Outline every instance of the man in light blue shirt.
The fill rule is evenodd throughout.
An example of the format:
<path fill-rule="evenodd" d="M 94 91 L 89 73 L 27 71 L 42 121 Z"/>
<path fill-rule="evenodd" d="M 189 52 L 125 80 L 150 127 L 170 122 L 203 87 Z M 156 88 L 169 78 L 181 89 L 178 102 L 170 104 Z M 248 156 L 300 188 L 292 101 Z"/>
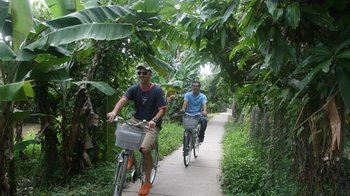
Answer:
<path fill-rule="evenodd" d="M 201 124 L 201 129 L 199 135 L 199 142 L 203 142 L 208 119 L 207 116 L 207 96 L 200 92 L 200 88 L 201 86 L 199 81 L 193 81 L 192 84 L 192 90 L 191 92 L 187 92 L 184 97 L 184 102 L 182 107 L 181 112 L 185 112 L 193 115 L 199 113 L 201 114 L 200 122 Z"/>

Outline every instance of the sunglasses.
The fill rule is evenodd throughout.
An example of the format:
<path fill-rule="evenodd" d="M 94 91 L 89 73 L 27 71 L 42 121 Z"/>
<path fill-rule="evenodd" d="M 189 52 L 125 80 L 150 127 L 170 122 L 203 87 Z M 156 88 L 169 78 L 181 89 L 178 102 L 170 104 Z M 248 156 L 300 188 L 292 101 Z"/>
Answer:
<path fill-rule="evenodd" d="M 140 71 L 138 71 L 137 74 L 140 75 L 147 75 L 148 72 Z"/>

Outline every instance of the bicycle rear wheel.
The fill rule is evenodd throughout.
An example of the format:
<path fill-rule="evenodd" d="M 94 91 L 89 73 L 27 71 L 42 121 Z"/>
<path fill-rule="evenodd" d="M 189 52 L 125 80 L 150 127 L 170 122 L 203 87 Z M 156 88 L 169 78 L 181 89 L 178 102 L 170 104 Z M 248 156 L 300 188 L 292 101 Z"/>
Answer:
<path fill-rule="evenodd" d="M 191 152 L 192 146 L 191 144 L 192 136 L 190 132 L 191 131 L 186 130 L 184 133 L 183 140 L 183 157 L 184 165 L 187 167 L 189 164 L 191 157 Z"/>
<path fill-rule="evenodd" d="M 193 151 L 194 157 L 197 158 L 199 154 L 199 150 L 200 144 L 198 135 L 200 128 L 198 128 L 195 130 L 193 141 L 194 139 L 194 144 Z"/>
<path fill-rule="evenodd" d="M 127 169 L 128 157 L 128 155 L 122 153 L 118 155 L 117 160 L 117 165 L 115 177 L 114 184 L 115 187 L 113 196 L 121 196 L 122 194 L 123 189 L 125 185 Z"/>

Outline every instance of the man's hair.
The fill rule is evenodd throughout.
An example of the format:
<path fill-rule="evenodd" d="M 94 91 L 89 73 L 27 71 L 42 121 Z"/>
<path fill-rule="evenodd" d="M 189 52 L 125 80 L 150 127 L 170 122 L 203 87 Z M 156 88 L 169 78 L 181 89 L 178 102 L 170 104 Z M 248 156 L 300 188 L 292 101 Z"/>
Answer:
<path fill-rule="evenodd" d="M 194 80 L 192 83 L 192 86 L 195 82 L 196 83 L 200 86 L 198 87 L 201 87 L 201 85 L 199 81 L 198 80 Z"/>

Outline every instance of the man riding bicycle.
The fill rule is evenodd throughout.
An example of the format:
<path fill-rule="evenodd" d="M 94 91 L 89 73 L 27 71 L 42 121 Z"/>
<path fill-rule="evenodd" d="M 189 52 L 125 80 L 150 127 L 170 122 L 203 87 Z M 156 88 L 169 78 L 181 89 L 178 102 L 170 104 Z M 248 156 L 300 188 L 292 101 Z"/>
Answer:
<path fill-rule="evenodd" d="M 139 195 L 147 195 L 150 190 L 152 185 L 150 181 L 150 177 L 151 173 L 153 160 L 152 161 L 151 151 L 161 127 L 162 119 L 165 113 L 166 107 L 166 102 L 164 92 L 160 86 L 153 83 L 151 83 L 152 71 L 150 67 L 146 64 L 137 67 L 139 79 L 139 84 L 136 84 L 130 87 L 123 96 L 117 103 L 112 111 L 107 114 L 108 121 L 112 122 L 124 105 L 130 100 L 134 101 L 135 105 L 135 112 L 133 116 L 130 120 L 136 123 L 143 120 L 147 120 L 149 129 L 146 130 L 146 134 L 140 150 L 143 153 L 144 159 L 143 165 L 145 173 L 145 183 L 143 183 L 139 191 Z M 129 169 L 133 164 L 130 159 L 128 165 Z"/>
<path fill-rule="evenodd" d="M 191 92 L 187 92 L 184 96 L 184 102 L 182 108 L 179 112 L 185 112 L 193 115 L 198 113 L 202 114 L 201 115 L 200 119 L 201 127 L 199 135 L 199 142 L 203 142 L 207 125 L 208 118 L 207 117 L 207 96 L 200 92 L 200 88 L 201 86 L 199 81 L 193 81 L 192 84 L 192 90 Z"/>

